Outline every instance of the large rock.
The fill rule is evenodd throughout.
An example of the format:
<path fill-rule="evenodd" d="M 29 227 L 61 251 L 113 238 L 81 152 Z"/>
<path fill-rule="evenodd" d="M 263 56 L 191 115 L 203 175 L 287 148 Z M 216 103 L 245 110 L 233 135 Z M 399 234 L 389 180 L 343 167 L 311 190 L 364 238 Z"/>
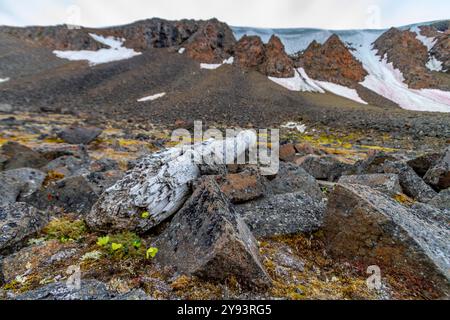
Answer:
<path fill-rule="evenodd" d="M 355 58 L 350 51 L 337 35 L 333 35 L 322 45 L 313 41 L 302 55 L 296 65 L 304 68 L 308 75 L 313 79 L 330 82 L 353 88 L 363 81 L 368 74 L 363 67 L 362 63 Z"/>
<path fill-rule="evenodd" d="M 42 188 L 31 195 L 22 199 L 24 201 L 42 210 L 57 210 L 62 209 L 67 213 L 87 214 L 98 199 L 98 195 L 94 191 L 85 177 L 81 176 L 74 176 L 54 182 L 45 188 Z"/>
<path fill-rule="evenodd" d="M 438 208 L 431 205 L 418 202 L 411 206 L 411 210 L 412 214 L 416 215 L 421 219 L 433 223 L 437 222 L 439 225 L 448 230 L 450 230 L 450 211 L 441 210 Z"/>
<path fill-rule="evenodd" d="M 340 178 L 345 172 L 349 171 L 352 167 L 351 165 L 341 161 L 335 157 L 330 155 L 326 156 L 310 155 L 303 157 L 296 160 L 296 164 L 300 166 L 306 170 L 310 174 L 315 178 L 319 180 L 325 180 L 333 182 Z"/>
<path fill-rule="evenodd" d="M 48 215 L 25 203 L 15 203 L 0 206 L 0 254 L 16 249 L 21 246 L 24 240 L 41 230 L 48 221 Z"/>
<path fill-rule="evenodd" d="M 20 197 L 24 197 L 28 196 L 39 189 L 44 181 L 46 177 L 45 173 L 39 170 L 28 168 L 20 168 L 22 169 L 17 169 L 0 172 L 0 205 L 15 203 Z"/>
<path fill-rule="evenodd" d="M 254 235 L 258 237 L 270 237 L 280 235 L 287 235 L 299 233 L 308 233 L 316 231 L 322 226 L 326 207 L 325 201 L 312 197 L 304 192 L 289 193 L 274 195 L 252 202 L 238 206 L 237 209 Z"/>
<path fill-rule="evenodd" d="M 379 153 L 378 151 L 371 154 L 366 160 L 362 160 L 355 164 L 354 168 L 349 171 L 353 174 L 359 175 L 364 174 L 374 174 L 379 173 L 381 174 L 385 172 L 383 166 L 386 161 L 395 161 L 400 160 L 396 156 L 392 155 L 386 153 L 381 151 Z"/>
<path fill-rule="evenodd" d="M 89 163 L 86 158 L 81 159 L 74 156 L 62 156 L 50 162 L 42 168 L 43 171 L 48 172 L 54 172 L 66 177 L 71 177 L 69 176 L 88 174 Z"/>
<path fill-rule="evenodd" d="M 427 203 L 433 206 L 442 210 L 446 210 L 450 211 L 450 187 L 449 189 L 441 191 L 440 193 Z"/>
<path fill-rule="evenodd" d="M 283 78 L 293 77 L 295 72 L 293 62 L 287 54 L 286 54 L 284 46 L 279 38 L 273 35 L 267 44 L 264 44 L 258 36 L 244 36 L 238 41 L 234 49 L 235 51 L 235 63 L 243 69 L 255 70 L 265 75 L 274 77 Z"/>
<path fill-rule="evenodd" d="M 448 147 L 442 156 L 436 163 L 433 167 L 428 170 L 424 177 L 425 182 L 426 182 L 430 185 L 437 190 L 442 190 L 450 188 L 450 147 Z"/>
<path fill-rule="evenodd" d="M 394 273 L 404 279 L 412 278 L 428 288 L 432 288 L 435 292 L 434 298 L 450 293 L 450 244 L 448 240 L 450 236 L 449 229 L 431 220 L 425 221 L 392 199 L 369 187 L 361 185 L 345 185 L 337 184 L 329 199 L 324 228 L 328 250 L 335 259 L 341 259 L 345 261 L 354 261 L 367 267 L 373 265 L 379 266 L 384 274 Z"/>
<path fill-rule="evenodd" d="M 313 176 L 308 173 L 301 167 L 297 165 L 290 163 L 280 163 L 280 167 L 277 176 L 268 183 L 268 191 L 272 194 L 283 194 L 288 193 L 303 192 L 319 200 L 323 198 L 324 196 L 319 185 Z"/>
<path fill-rule="evenodd" d="M 48 161 L 39 153 L 34 151 L 27 147 L 15 142 L 8 142 L 2 146 L 0 150 L 0 157 L 5 160 L 0 161 L 0 170 L 9 170 L 23 168 L 33 168 L 38 169 L 45 165 Z"/>
<path fill-rule="evenodd" d="M 188 56 L 200 62 L 207 63 L 220 63 L 224 60 L 230 58 L 234 45 L 236 41 L 232 31 L 228 25 L 215 19 L 207 21 L 189 38 L 185 47 Z"/>
<path fill-rule="evenodd" d="M 73 286 L 68 286 L 66 282 L 63 281 L 46 285 L 42 287 L 17 296 L 16 300 L 73 300 L 150 300 L 152 299 L 141 290 L 134 290 L 125 294 L 119 294 L 108 289 L 105 283 L 95 280 L 81 280 L 79 289 Z"/>
<path fill-rule="evenodd" d="M 99 128 L 95 127 L 79 127 L 72 126 L 63 129 L 58 133 L 58 137 L 66 142 L 70 144 L 78 145 L 82 144 L 83 145 L 87 145 L 93 141 L 98 137 L 99 137 L 103 130 Z"/>
<path fill-rule="evenodd" d="M 442 154 L 438 153 L 433 153 L 429 154 L 426 154 L 407 161 L 407 163 L 420 177 L 424 177 L 428 170 L 434 166 L 439 160 L 442 156 Z"/>
<path fill-rule="evenodd" d="M 117 170 L 110 170 L 105 172 L 92 172 L 86 175 L 85 177 L 91 187 L 95 193 L 99 196 L 106 190 L 111 187 L 121 179 L 124 177 L 124 172 Z"/>
<path fill-rule="evenodd" d="M 359 184 L 368 186 L 374 189 L 392 196 L 396 194 L 402 193 L 402 190 L 399 181 L 398 175 L 394 174 L 369 174 L 367 175 L 362 175 L 342 176 L 338 182 L 342 184 Z"/>
<path fill-rule="evenodd" d="M 218 177 L 218 182 L 220 186 L 221 190 L 228 198 L 232 203 L 244 203 L 261 197 L 264 195 L 266 188 L 266 183 L 265 178 L 261 176 L 257 170 L 246 170 L 240 173 L 229 174 L 222 177 Z"/>
<path fill-rule="evenodd" d="M 157 241 L 156 245 L 159 249 L 157 260 L 160 264 L 174 266 L 179 272 L 215 280 L 223 280 L 231 276 L 236 277 L 241 283 L 252 286 L 265 287 L 270 283 L 270 279 L 260 261 L 257 243 L 252 234 L 241 218 L 235 211 L 229 201 L 221 192 L 215 178 L 210 176 L 202 179 L 191 197 L 184 206 L 175 216 L 169 226 Z"/>
<path fill-rule="evenodd" d="M 436 192 L 429 186 L 416 174 L 412 168 L 408 166 L 405 162 L 394 162 L 388 161 L 383 164 L 384 172 L 391 174 L 397 174 L 399 179 L 400 184 L 405 194 L 421 202 L 427 202 L 436 196 Z"/>

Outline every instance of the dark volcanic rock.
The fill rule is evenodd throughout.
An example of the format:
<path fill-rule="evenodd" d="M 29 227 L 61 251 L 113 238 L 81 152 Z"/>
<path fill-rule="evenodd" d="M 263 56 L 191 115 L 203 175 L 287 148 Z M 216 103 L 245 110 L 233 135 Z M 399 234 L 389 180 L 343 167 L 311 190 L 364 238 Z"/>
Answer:
<path fill-rule="evenodd" d="M 249 36 L 245 35 L 239 40 L 235 46 L 234 51 L 235 64 L 242 68 L 247 69 L 259 70 L 260 66 L 262 66 L 266 58 L 265 46 L 260 37 L 256 36 Z"/>
<path fill-rule="evenodd" d="M 227 24 L 221 22 L 216 19 L 212 19 L 207 21 L 189 38 L 185 47 L 188 56 L 200 62 L 207 63 L 220 63 L 224 60 L 229 58 L 232 54 L 234 45 L 236 41 L 232 31 Z"/>
<path fill-rule="evenodd" d="M 48 172 L 52 171 L 60 174 L 66 177 L 68 177 L 76 175 L 80 175 L 89 173 L 88 168 L 89 164 L 86 159 L 82 159 L 72 156 L 63 156 L 50 162 L 42 168 L 43 171 Z"/>
<path fill-rule="evenodd" d="M 108 289 L 105 283 L 95 280 L 81 280 L 79 288 L 72 286 L 68 286 L 66 282 L 61 282 L 53 283 L 32 291 L 17 296 L 17 300 L 137 300 L 150 300 L 152 299 L 141 290 L 134 290 L 125 294 L 119 294 Z"/>
<path fill-rule="evenodd" d="M 288 193 L 303 192 L 314 198 L 321 200 L 324 196 L 315 178 L 308 173 L 301 167 L 291 163 L 280 163 L 280 167 L 277 176 L 269 182 L 268 187 L 269 192 L 273 194 L 283 194 Z"/>
<path fill-rule="evenodd" d="M 194 193 L 181 210 L 175 216 L 167 229 L 159 238 L 156 245 L 160 249 L 156 258 L 160 264 L 173 266 L 181 273 L 190 274 L 209 279 L 222 280 L 234 275 L 242 284 L 261 286 L 266 286 L 270 283 L 270 279 L 260 261 L 257 243 L 247 226 L 221 192 L 214 177 L 206 177 L 200 181 Z"/>
<path fill-rule="evenodd" d="M 285 53 L 285 48 L 280 39 L 273 34 L 269 41 L 265 46 L 266 50 L 266 57 L 264 65 L 266 75 L 274 77 L 282 78 L 286 78 L 293 77 L 295 72 L 294 68 L 294 64 L 290 57 Z"/>
<path fill-rule="evenodd" d="M 102 133 L 102 129 L 94 127 L 68 127 L 59 132 L 58 133 L 58 137 L 70 144 L 76 144 L 74 145 L 82 144 L 87 145 L 96 139 Z"/>
<path fill-rule="evenodd" d="M 366 175 L 342 176 L 337 183 L 346 184 L 359 184 L 368 186 L 374 189 L 392 196 L 396 194 L 402 193 L 402 190 L 399 181 L 398 175 L 394 174 L 370 174 Z"/>
<path fill-rule="evenodd" d="M 20 197 L 25 197 L 31 194 L 40 188 L 46 177 L 46 175 L 44 172 L 34 169 L 26 168 L 23 168 L 0 172 L 0 205 L 11 203 L 15 203 Z"/>
<path fill-rule="evenodd" d="M 450 230 L 437 222 L 427 221 L 419 218 L 404 207 L 381 193 L 366 186 L 358 185 L 342 185 L 338 184 L 335 188 L 329 199 L 324 229 L 328 250 L 334 258 L 339 259 L 356 261 L 366 266 L 377 265 L 388 274 L 390 269 L 398 275 L 407 278 L 414 276 L 419 281 L 433 289 L 435 298 L 448 294 L 450 289 L 449 281 L 450 277 L 449 266 L 450 256 L 450 244 L 448 240 L 450 236 Z"/>
<path fill-rule="evenodd" d="M 386 161 L 383 166 L 385 173 L 397 174 L 402 188 L 404 193 L 409 196 L 419 201 L 423 202 L 427 202 L 436 196 L 436 192 L 430 187 L 415 173 L 413 169 L 403 162 L 396 162 Z"/>
<path fill-rule="evenodd" d="M 411 88 L 415 89 L 430 88 L 437 87 L 439 83 L 426 66 L 429 58 L 427 47 L 421 41 L 416 38 L 416 33 L 407 30 L 403 31 L 392 27 L 376 40 L 374 44 L 374 48 L 379 56 L 383 58 L 386 54 L 388 63 L 392 63 L 395 68 L 400 70 L 405 78 L 406 82 Z"/>
<path fill-rule="evenodd" d="M 307 74 L 313 79 L 336 83 L 345 86 L 355 88 L 368 74 L 363 67 L 362 63 L 357 60 L 337 35 L 333 35 L 322 45 L 314 41 L 312 42 L 297 62 L 296 65 L 304 68 Z"/>
<path fill-rule="evenodd" d="M 22 168 L 34 168 L 38 169 L 45 165 L 48 161 L 40 154 L 34 151 L 27 147 L 15 142 L 8 142 L 2 146 L 0 150 L 0 157 L 5 159 L 0 162 L 0 170 L 8 170 Z"/>
<path fill-rule="evenodd" d="M 367 174 L 384 173 L 384 169 L 383 166 L 386 161 L 398 161 L 397 157 L 388 154 L 384 152 L 376 152 L 369 156 L 367 160 L 359 161 L 351 171 L 354 174 L 360 175 L 361 174 Z"/>
<path fill-rule="evenodd" d="M 17 248 L 21 246 L 24 240 L 41 230 L 48 221 L 48 215 L 25 203 L 15 203 L 0 206 L 0 254 Z"/>
<path fill-rule="evenodd" d="M 279 149 L 279 156 L 280 160 L 285 161 L 291 161 L 295 158 L 296 154 L 296 150 L 293 144 L 283 144 L 285 145 L 281 145 Z"/>
<path fill-rule="evenodd" d="M 81 176 L 74 176 L 57 181 L 51 184 L 46 188 L 42 188 L 28 197 L 23 198 L 23 201 L 33 205 L 42 210 L 51 210 L 61 208 L 67 213 L 75 213 L 84 214 L 88 213 L 99 197 L 94 191 L 85 177 Z"/>
<path fill-rule="evenodd" d="M 428 170 L 436 164 L 438 160 L 442 157 L 442 154 L 438 153 L 434 153 L 430 154 L 426 154 L 410 160 L 406 162 L 420 177 L 424 177 Z"/>
<path fill-rule="evenodd" d="M 288 235 L 303 232 L 307 233 L 317 231 L 322 225 L 326 207 L 325 201 L 312 197 L 304 192 L 296 192 L 269 196 L 257 201 L 238 206 L 237 209 L 255 236 L 260 237 L 269 237 L 279 235 Z"/>
<path fill-rule="evenodd" d="M 323 156 L 310 155 L 303 157 L 296 160 L 296 164 L 300 166 L 304 169 L 315 178 L 319 180 L 335 181 L 346 172 L 350 170 L 353 167 L 349 164 L 342 162 L 333 156 Z"/>
<path fill-rule="evenodd" d="M 448 146 L 443 155 L 429 171 L 428 171 L 424 177 L 425 182 L 426 182 L 433 187 L 438 190 L 442 190 L 446 189 L 450 187 L 450 147 Z"/>
<path fill-rule="evenodd" d="M 85 176 L 89 184 L 95 193 L 99 196 L 107 189 L 115 184 L 119 180 L 123 178 L 124 174 L 122 171 L 116 170 L 110 170 L 103 172 L 91 172 Z"/>

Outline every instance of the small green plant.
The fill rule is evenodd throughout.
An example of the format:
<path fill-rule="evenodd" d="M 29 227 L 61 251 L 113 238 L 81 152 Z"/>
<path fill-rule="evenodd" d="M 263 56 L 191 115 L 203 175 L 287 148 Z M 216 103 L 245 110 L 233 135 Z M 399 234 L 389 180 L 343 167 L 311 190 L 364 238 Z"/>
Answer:
<path fill-rule="evenodd" d="M 111 245 L 111 249 L 115 252 L 123 248 L 123 245 L 119 243 L 112 243 Z"/>
<path fill-rule="evenodd" d="M 147 211 L 146 211 L 142 213 L 141 216 L 143 219 L 148 219 L 150 217 L 150 213 Z"/>
<path fill-rule="evenodd" d="M 149 247 L 151 248 L 147 249 L 146 253 L 146 257 L 147 259 L 154 258 L 158 252 L 159 251 L 158 248 L 153 247 Z"/>
<path fill-rule="evenodd" d="M 109 236 L 104 236 L 106 237 L 99 237 L 97 241 L 97 245 L 102 246 L 102 247 L 107 245 L 110 241 L 110 240 Z"/>
<path fill-rule="evenodd" d="M 46 237 L 44 238 L 47 240 L 56 239 L 63 243 L 71 241 L 78 241 L 82 239 L 86 234 L 87 228 L 83 220 L 73 220 L 64 216 L 63 218 L 54 219 L 43 229 L 43 233 Z"/>

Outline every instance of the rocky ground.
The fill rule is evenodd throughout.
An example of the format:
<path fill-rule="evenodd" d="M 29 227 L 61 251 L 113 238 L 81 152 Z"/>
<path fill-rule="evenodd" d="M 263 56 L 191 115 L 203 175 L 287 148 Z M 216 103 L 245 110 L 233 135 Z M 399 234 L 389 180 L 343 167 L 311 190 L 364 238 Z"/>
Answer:
<path fill-rule="evenodd" d="M 0 113 L 0 255 L 1 299 L 340 299 L 433 299 L 449 297 L 450 154 L 448 136 L 423 134 L 412 135 L 351 127 L 331 127 L 319 122 L 309 122 L 305 133 L 286 128 L 281 130 L 280 170 L 276 176 L 261 176 L 253 166 L 229 166 L 213 172 L 201 170 L 183 191 L 187 200 L 165 221 L 152 220 L 156 213 L 138 202 L 133 190 L 140 190 L 160 167 L 151 161 L 160 151 L 175 146 L 170 140 L 171 129 L 190 125 L 182 122 L 167 124 L 136 121 L 132 118 L 99 117 L 86 113 L 29 113 L 16 111 Z M 374 290 L 369 289 L 367 268 L 374 265 L 381 269 L 381 286 Z M 71 285 L 77 274 L 81 275 L 81 289 L 73 289 Z M 207 123 L 219 128 L 221 123 Z M 118 209 L 105 212 L 110 206 Z"/>

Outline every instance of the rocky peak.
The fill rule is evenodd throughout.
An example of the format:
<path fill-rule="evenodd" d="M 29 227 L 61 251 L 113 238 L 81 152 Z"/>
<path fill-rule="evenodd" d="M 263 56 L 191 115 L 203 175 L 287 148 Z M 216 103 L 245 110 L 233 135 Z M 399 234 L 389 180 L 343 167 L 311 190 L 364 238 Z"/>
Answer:
<path fill-rule="evenodd" d="M 334 34 L 322 45 L 314 40 L 296 62 L 296 66 L 303 67 L 309 76 L 314 79 L 331 82 L 350 87 L 355 87 L 359 82 L 363 81 L 367 73 L 360 62 L 353 56 L 349 50 L 337 35 Z"/>
<path fill-rule="evenodd" d="M 212 19 L 202 24 L 198 30 L 189 38 L 186 47 L 188 56 L 196 60 L 206 63 L 219 63 L 228 58 L 233 52 L 233 48 L 236 41 L 232 31 L 226 23 L 221 22 L 216 19 Z"/>
<path fill-rule="evenodd" d="M 387 61 L 393 64 L 394 67 L 402 72 L 406 82 L 411 88 L 416 89 L 435 87 L 438 86 L 438 81 L 434 79 L 431 72 L 427 69 L 426 64 L 429 58 L 428 49 L 421 41 L 416 38 L 417 34 L 408 30 L 402 31 L 396 28 L 391 28 L 376 40 L 373 47 L 377 50 L 377 54 L 381 57 L 387 57 Z"/>
<path fill-rule="evenodd" d="M 277 36 L 273 35 L 267 44 L 263 43 L 260 37 L 256 36 L 243 36 L 238 42 L 235 47 L 235 61 L 237 65 L 245 69 L 250 69 L 258 71 L 268 76 L 284 78 L 293 77 L 294 75 L 294 64 L 290 57 L 286 54 L 284 46 L 281 41 Z"/>

